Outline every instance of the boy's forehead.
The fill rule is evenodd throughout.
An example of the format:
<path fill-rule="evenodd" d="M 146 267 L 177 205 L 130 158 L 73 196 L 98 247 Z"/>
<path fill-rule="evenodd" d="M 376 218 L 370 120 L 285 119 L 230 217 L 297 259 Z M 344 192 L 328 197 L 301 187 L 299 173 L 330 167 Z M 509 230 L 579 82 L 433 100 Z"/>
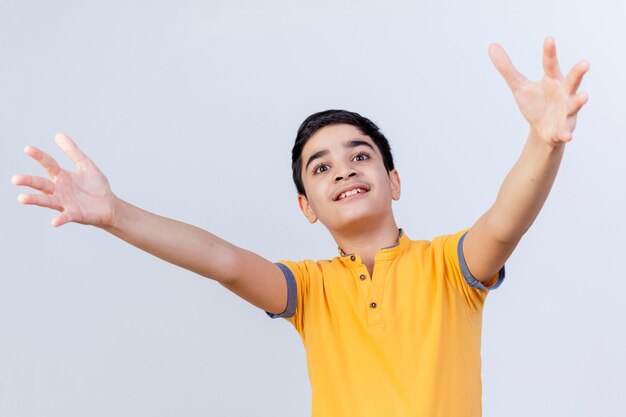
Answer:
<path fill-rule="evenodd" d="M 374 149 L 378 150 L 372 139 L 368 136 L 364 134 L 355 126 L 347 124 L 336 124 L 323 127 L 310 137 L 303 148 L 302 153 L 303 160 L 307 156 L 323 149 L 327 149 L 343 147 L 350 141 L 357 140 L 369 143 Z"/>

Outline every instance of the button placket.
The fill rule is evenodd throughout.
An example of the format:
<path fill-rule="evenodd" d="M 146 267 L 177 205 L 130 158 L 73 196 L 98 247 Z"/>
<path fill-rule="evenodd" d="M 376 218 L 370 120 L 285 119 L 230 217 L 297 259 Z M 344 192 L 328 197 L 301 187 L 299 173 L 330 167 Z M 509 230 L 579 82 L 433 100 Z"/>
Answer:
<path fill-rule="evenodd" d="M 388 263 L 380 260 L 377 260 L 374 267 L 374 276 L 376 276 L 376 280 L 372 280 L 372 285 L 369 292 L 369 297 L 367 301 L 368 322 L 371 327 L 374 327 L 382 325 L 382 303 L 385 284 L 389 267 Z"/>
<path fill-rule="evenodd" d="M 373 293 L 372 280 L 368 279 L 369 273 L 364 265 L 360 264 L 358 267 L 353 269 L 353 275 L 358 289 L 360 302 L 368 304 L 368 309 L 371 310 L 369 306 L 372 300 Z M 371 314 L 369 310 L 367 315 Z M 368 317 L 367 319 L 368 323 L 370 320 Z M 358 280 L 355 279 L 358 277 Z"/>

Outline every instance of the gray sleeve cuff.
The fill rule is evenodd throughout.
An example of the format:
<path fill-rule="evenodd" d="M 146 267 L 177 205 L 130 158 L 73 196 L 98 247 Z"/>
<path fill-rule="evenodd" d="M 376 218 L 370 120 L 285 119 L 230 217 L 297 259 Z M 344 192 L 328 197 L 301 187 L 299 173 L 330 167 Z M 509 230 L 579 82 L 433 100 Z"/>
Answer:
<path fill-rule="evenodd" d="M 279 314 L 276 314 L 265 311 L 268 316 L 273 319 L 282 317 L 285 318 L 291 317 L 295 314 L 297 297 L 297 288 L 295 279 L 293 274 L 291 270 L 286 265 L 279 263 L 275 263 L 282 271 L 284 275 L 286 280 L 288 293 L 286 310 Z"/>
<path fill-rule="evenodd" d="M 505 269 L 504 264 L 500 270 L 497 281 L 492 285 L 490 287 L 486 287 L 483 283 L 475 278 L 471 273 L 466 263 L 463 252 L 463 245 L 464 239 L 467 233 L 467 232 L 460 238 L 457 249 L 460 267 L 462 273 L 465 280 L 470 287 L 481 290 L 492 290 L 498 288 L 502 283 L 505 277 Z"/>

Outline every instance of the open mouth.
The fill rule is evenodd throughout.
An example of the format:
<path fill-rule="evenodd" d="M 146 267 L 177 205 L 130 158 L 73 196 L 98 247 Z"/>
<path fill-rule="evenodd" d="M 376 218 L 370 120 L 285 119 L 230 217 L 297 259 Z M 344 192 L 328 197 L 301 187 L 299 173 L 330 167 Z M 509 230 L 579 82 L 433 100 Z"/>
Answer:
<path fill-rule="evenodd" d="M 335 201 L 339 201 L 352 196 L 359 194 L 365 193 L 369 191 L 365 188 L 361 187 L 357 187 L 350 190 L 339 193 L 335 198 Z"/>

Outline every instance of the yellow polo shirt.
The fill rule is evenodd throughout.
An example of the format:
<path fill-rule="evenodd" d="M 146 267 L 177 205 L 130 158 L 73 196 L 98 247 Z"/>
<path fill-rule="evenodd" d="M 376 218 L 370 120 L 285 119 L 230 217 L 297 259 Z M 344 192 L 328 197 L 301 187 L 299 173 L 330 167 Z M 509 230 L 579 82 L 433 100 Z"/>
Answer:
<path fill-rule="evenodd" d="M 331 260 L 294 262 L 279 261 L 288 285 L 288 306 L 282 314 L 267 313 L 271 318 L 283 317 L 293 324 L 300 335 L 306 351 L 308 372 L 312 390 L 312 417 L 481 417 L 481 341 L 482 311 L 488 290 L 498 287 L 504 279 L 504 267 L 485 287 L 471 275 L 463 258 L 462 245 L 466 229 L 455 234 L 436 237 L 431 241 L 412 241 L 401 231 L 398 243 L 377 252 L 372 278 L 357 254 L 343 254 Z"/>

